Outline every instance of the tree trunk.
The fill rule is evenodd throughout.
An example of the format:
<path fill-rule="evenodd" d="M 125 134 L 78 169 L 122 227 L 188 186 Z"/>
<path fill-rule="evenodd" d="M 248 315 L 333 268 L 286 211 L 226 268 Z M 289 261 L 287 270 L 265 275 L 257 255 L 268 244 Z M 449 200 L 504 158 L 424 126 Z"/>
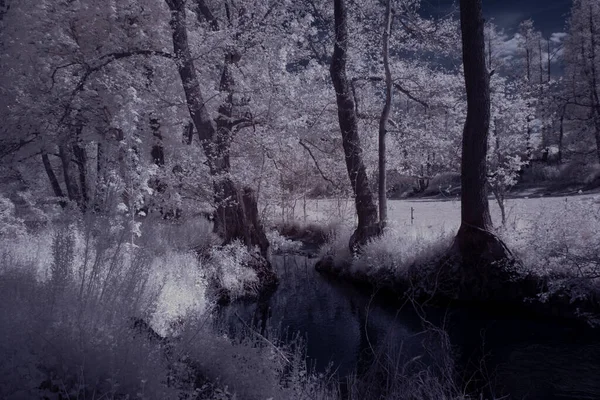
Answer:
<path fill-rule="evenodd" d="M 386 92 L 384 108 L 383 108 L 379 124 L 379 150 L 378 159 L 379 181 L 378 190 L 379 212 L 379 219 L 380 227 L 383 229 L 387 223 L 387 193 L 386 170 L 386 141 L 387 125 L 391 109 L 392 101 L 392 78 L 389 63 L 389 37 L 391 33 L 392 13 L 391 0 L 387 0 L 385 19 L 385 28 L 383 36 L 383 61 L 385 73 L 385 78 Z"/>
<path fill-rule="evenodd" d="M 55 196 L 61 199 L 59 203 L 63 209 L 66 205 L 66 201 L 64 199 L 64 194 L 62 190 L 59 182 L 53 169 L 48 156 L 47 152 L 42 152 L 42 160 L 44 167 L 46 173 L 48 177 Z"/>
<path fill-rule="evenodd" d="M 530 51 L 528 47 L 526 47 L 526 71 L 527 83 L 530 83 L 531 76 L 530 59 Z M 528 44 L 525 45 L 528 46 Z"/>
<path fill-rule="evenodd" d="M 151 156 L 153 161 L 156 166 L 161 167 L 165 166 L 165 156 L 164 151 L 163 140 L 162 135 L 160 131 L 160 123 L 157 118 L 151 117 L 150 120 L 150 126 L 152 133 L 154 143 L 151 149 Z"/>
<path fill-rule="evenodd" d="M 264 287 L 269 287 L 276 283 L 276 277 L 268 261 L 268 242 L 263 227 L 258 219 L 257 203 L 251 188 L 239 189 L 230 177 L 229 152 L 232 132 L 230 119 L 225 114 L 217 119 L 216 127 L 204 105 L 205 103 L 200 87 L 188 42 L 185 15 L 185 0 L 165 0 L 171 12 L 171 22 L 172 38 L 178 71 L 183 85 L 188 109 L 204 150 L 213 181 L 216 208 L 214 230 L 228 243 L 237 239 L 249 247 L 258 246 L 263 259 L 253 265 Z M 231 113 L 231 105 L 233 85 L 233 78 L 231 74 L 231 64 L 239 59 L 227 53 L 221 80 L 221 90 L 228 90 L 228 98 L 219 109 L 220 113 Z"/>
<path fill-rule="evenodd" d="M 559 165 L 562 164 L 563 154 L 564 131 L 564 122 L 566 111 L 567 104 L 564 104 L 562 110 L 560 118 L 559 132 L 558 147 L 557 161 Z"/>
<path fill-rule="evenodd" d="M 467 95 L 467 115 L 463 133 L 461 180 L 462 187 L 461 204 L 462 225 L 488 230 L 491 225 L 487 195 L 487 163 L 486 159 L 490 118 L 490 98 L 489 75 L 485 65 L 483 30 L 483 21 L 481 0 L 461 0 L 460 4 L 461 12 L 461 24 L 464 72 Z"/>
<path fill-rule="evenodd" d="M 343 0 L 334 0 L 335 38 L 334 50 L 330 67 L 330 73 L 336 93 L 339 124 L 341 131 L 347 170 L 355 198 L 355 206 L 358 218 L 358 225 L 350 241 L 350 247 L 353 252 L 357 251 L 371 237 L 379 233 L 380 229 L 377 223 L 377 210 L 369 184 L 362 154 L 362 149 L 358 132 L 358 123 L 354 103 L 346 73 L 348 37 L 347 22 L 347 12 Z"/>
<path fill-rule="evenodd" d="M 540 88 L 540 92 L 544 91 L 542 87 L 543 83 L 543 75 L 544 77 L 543 70 L 543 66 L 542 47 L 542 40 L 541 35 L 538 39 L 539 62 L 539 72 L 540 76 L 539 78 Z"/>
<path fill-rule="evenodd" d="M 79 187 L 72 173 L 72 164 L 71 162 L 73 157 L 72 148 L 72 144 L 64 144 L 59 146 L 59 155 L 61 162 L 63 173 L 63 177 L 69 200 L 76 202 L 77 205 L 81 207 L 81 196 L 80 192 Z"/>
<path fill-rule="evenodd" d="M 551 79 L 551 58 L 550 49 L 551 51 L 550 42 L 550 38 L 548 38 L 547 41 L 547 82 L 550 83 Z"/>
<path fill-rule="evenodd" d="M 73 152 L 75 160 L 77 165 L 78 171 L 79 187 L 81 195 L 81 208 L 83 212 L 87 211 L 89 204 L 89 190 L 87 182 L 87 155 L 85 149 L 77 143 L 73 145 Z"/>
<path fill-rule="evenodd" d="M 185 144 L 190 145 L 193 143 L 194 127 L 194 126 L 193 122 L 191 122 L 186 125 L 184 132 L 184 140 L 183 140 Z"/>
<path fill-rule="evenodd" d="M 104 145 L 99 142 L 96 145 L 96 173 L 93 204 L 94 211 L 97 213 L 101 213 L 106 211 L 106 197 L 107 195 L 105 173 L 107 160 L 105 154 Z"/>
<path fill-rule="evenodd" d="M 487 164 L 486 160 L 490 118 L 490 97 L 489 74 L 486 68 L 485 56 L 484 27 L 482 8 L 482 0 L 460 0 L 460 8 L 463 58 L 465 82 L 467 95 L 467 116 L 463 133 L 461 179 L 462 186 L 461 197 L 461 224 L 455 240 L 455 248 L 461 256 L 461 293 L 485 298 L 483 292 L 488 289 L 487 282 L 497 272 L 489 268 L 495 263 L 509 259 L 510 255 L 502 242 L 490 232 L 491 222 L 487 193 Z"/>
<path fill-rule="evenodd" d="M 589 24 L 590 42 L 590 67 L 591 81 L 590 83 L 592 95 L 592 105 L 593 109 L 592 112 L 594 124 L 597 159 L 600 164 L 600 95 L 598 87 L 598 72 L 596 66 L 596 33 L 593 16 L 592 4 L 590 2 Z"/>

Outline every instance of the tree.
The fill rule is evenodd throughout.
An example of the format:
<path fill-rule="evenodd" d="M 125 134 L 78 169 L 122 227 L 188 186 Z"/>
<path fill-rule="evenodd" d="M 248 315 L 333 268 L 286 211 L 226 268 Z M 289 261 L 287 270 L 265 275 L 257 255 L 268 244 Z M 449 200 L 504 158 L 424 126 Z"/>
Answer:
<path fill-rule="evenodd" d="M 488 183 L 501 211 L 501 221 L 504 226 L 506 221 L 505 202 L 506 193 L 518 182 L 519 173 L 528 162 L 526 158 L 527 150 L 527 118 L 533 112 L 530 108 L 530 101 L 527 97 L 527 92 L 520 90 L 521 86 L 516 82 L 511 82 L 504 77 L 494 74 L 491 78 L 491 127 L 488 156 Z"/>
<path fill-rule="evenodd" d="M 470 293 L 479 293 L 484 290 L 484 286 L 496 263 L 510 259 L 510 254 L 502 242 L 490 231 L 492 227 L 487 194 L 487 156 L 490 119 L 490 74 L 486 67 L 485 52 L 484 25 L 482 6 L 482 0 L 460 0 L 460 14 L 465 85 L 467 94 L 467 114 L 463 133 L 461 175 L 462 190 L 461 195 L 461 224 L 455 239 L 455 245 L 453 251 L 457 251 L 461 257 L 462 273 L 461 282 Z"/>
<path fill-rule="evenodd" d="M 387 0 L 386 5 L 382 55 L 385 74 L 384 83 L 385 81 L 385 103 L 381 115 L 379 125 L 378 139 L 379 146 L 378 153 L 378 169 L 379 179 L 378 181 L 379 223 L 383 229 L 387 223 L 387 191 L 386 174 L 387 170 L 386 153 L 386 142 L 387 126 L 391 110 L 393 97 L 392 96 L 393 84 L 389 60 L 389 41 L 391 33 L 392 19 L 392 0 Z"/>
<path fill-rule="evenodd" d="M 565 43 L 565 59 L 567 64 L 566 75 L 572 77 L 571 98 L 572 105 L 581 110 L 588 118 L 582 118 L 585 125 L 582 130 L 590 132 L 595 142 L 597 162 L 600 162 L 600 30 L 596 25 L 600 17 L 600 6 L 595 0 L 574 0 L 571 15 L 568 21 L 569 35 Z"/>
<path fill-rule="evenodd" d="M 199 135 L 213 180 L 216 207 L 215 214 L 215 230 L 227 243 L 236 240 L 240 240 L 249 247 L 257 246 L 263 258 L 259 264 L 253 266 L 257 271 L 261 284 L 268 286 L 276 282 L 276 277 L 267 259 L 268 241 L 258 215 L 258 209 L 254 192 L 250 187 L 239 188 L 230 177 L 230 146 L 235 123 L 232 113 L 235 84 L 231 70 L 240 59 L 241 55 L 238 50 L 232 47 L 225 51 L 219 90 L 226 94 L 226 98 L 219 108 L 219 115 L 214 121 L 208 114 L 188 41 L 185 0 L 165 0 L 172 14 L 170 22 L 174 52 L 178 71 L 184 90 L 189 113 Z M 218 30 L 218 22 L 203 0 L 198 0 L 197 5 L 203 16 L 214 30 Z"/>
<path fill-rule="evenodd" d="M 355 199 L 355 206 L 358 219 L 358 225 L 350 240 L 350 248 L 354 252 L 371 237 L 379 233 L 380 229 L 377 223 L 377 211 L 369 183 L 363 157 L 363 153 L 358 132 L 358 121 L 356 113 L 355 104 L 347 76 L 346 66 L 348 57 L 348 20 L 347 11 L 344 0 L 334 0 L 334 16 L 335 42 L 330 69 L 330 73 L 336 93 L 336 100 L 338 111 L 338 119 L 341 132 L 347 170 Z"/>

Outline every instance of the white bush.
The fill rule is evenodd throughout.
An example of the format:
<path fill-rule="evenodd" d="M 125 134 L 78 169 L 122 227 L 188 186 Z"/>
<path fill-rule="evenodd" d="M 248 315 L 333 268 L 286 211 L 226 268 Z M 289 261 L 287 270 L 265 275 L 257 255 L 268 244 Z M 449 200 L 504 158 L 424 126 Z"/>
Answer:
<path fill-rule="evenodd" d="M 221 247 L 211 248 L 209 257 L 204 264 L 209 279 L 216 280 L 218 286 L 226 289 L 232 298 L 241 297 L 248 294 L 256 294 L 258 286 L 258 278 L 255 271 L 249 267 L 254 260 L 255 254 L 251 253 L 240 241 L 236 241 Z"/>
<path fill-rule="evenodd" d="M 15 207 L 11 200 L 0 195 L 0 238 L 7 237 L 12 237 L 12 238 L 24 235 L 27 232 L 23 220 L 15 216 Z"/>

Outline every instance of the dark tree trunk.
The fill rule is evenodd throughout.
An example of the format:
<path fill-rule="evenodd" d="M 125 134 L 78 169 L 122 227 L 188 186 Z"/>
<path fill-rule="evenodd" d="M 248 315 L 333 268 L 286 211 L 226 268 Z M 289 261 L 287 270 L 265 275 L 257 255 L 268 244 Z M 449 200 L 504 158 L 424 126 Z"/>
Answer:
<path fill-rule="evenodd" d="M 598 72 L 596 66 L 596 35 L 595 22 L 593 19 L 593 15 L 592 4 L 590 3 L 589 25 L 590 41 L 590 70 L 591 80 L 590 84 L 591 88 L 592 105 L 593 109 L 592 112 L 594 124 L 596 146 L 596 150 L 598 162 L 600 162 L 600 95 L 598 87 Z"/>
<path fill-rule="evenodd" d="M 460 279 L 460 291 L 463 296 L 482 298 L 488 297 L 492 286 L 500 284 L 505 279 L 502 271 L 494 265 L 513 258 L 503 243 L 490 231 L 491 225 L 487 192 L 487 164 L 486 160 L 490 118 L 490 97 L 489 76 L 485 60 L 484 23 L 482 9 L 482 0 L 460 0 L 460 11 L 464 72 L 467 97 L 467 116 L 463 134 L 461 178 L 462 187 L 461 196 L 461 225 L 456 237 L 454 249 L 460 256 L 462 271 L 458 272 Z"/>
<path fill-rule="evenodd" d="M 42 152 L 42 160 L 44 167 L 46 173 L 48 177 L 55 196 L 61 199 L 59 204 L 64 208 L 66 206 L 66 202 L 64 199 L 64 194 L 62 190 L 59 182 L 53 169 L 48 156 L 46 152 Z"/>
<path fill-rule="evenodd" d="M 184 143 L 190 146 L 193 142 L 194 129 L 194 125 L 192 121 L 186 125 L 184 133 Z"/>
<path fill-rule="evenodd" d="M 547 82 L 550 83 L 551 79 L 551 56 L 550 49 L 551 51 L 550 44 L 550 38 L 548 38 L 547 43 L 547 49 L 548 53 L 547 60 Z"/>
<path fill-rule="evenodd" d="M 104 211 L 106 200 L 105 174 L 106 166 L 106 157 L 104 152 L 104 148 L 103 144 L 99 142 L 96 146 L 96 179 L 95 186 L 93 203 L 93 207 L 95 212 L 100 213 Z"/>
<path fill-rule="evenodd" d="M 343 0 L 334 0 L 335 34 L 335 44 L 330 69 L 330 73 L 336 93 L 339 124 L 341 130 L 347 170 L 355 198 L 355 205 L 358 218 L 358 225 L 351 239 L 350 246 L 354 252 L 371 237 L 379 233 L 380 229 L 377 223 L 377 210 L 369 184 L 365 166 L 363 160 L 362 149 L 358 132 L 358 124 L 354 101 L 347 77 L 346 72 L 348 38 L 347 19 L 347 12 Z"/>
<path fill-rule="evenodd" d="M 567 104 L 565 103 L 563 106 L 560 118 L 559 131 L 558 147 L 557 162 L 558 164 L 562 164 L 563 154 L 564 131 L 564 122 L 566 111 Z"/>
<path fill-rule="evenodd" d="M 221 80 L 221 90 L 228 92 L 228 98 L 219 109 L 220 116 L 215 124 L 204 105 L 204 101 L 189 47 L 185 19 L 185 0 L 165 0 L 171 11 L 171 25 L 174 49 L 179 74 L 182 82 L 189 111 L 207 158 L 209 168 L 214 181 L 216 211 L 215 216 L 215 231 L 228 243 L 234 240 L 240 240 L 249 247 L 258 246 L 263 259 L 254 266 L 263 285 L 270 286 L 276 282 L 276 278 L 268 260 L 268 240 L 258 218 L 257 203 L 251 188 L 240 189 L 229 176 L 230 169 L 229 156 L 230 145 L 232 137 L 231 120 L 227 115 L 231 115 L 233 84 L 233 78 L 231 72 L 231 64 L 238 61 L 238 54 L 227 53 Z"/>
<path fill-rule="evenodd" d="M 389 37 L 391 33 L 392 15 L 391 0 L 387 0 L 386 6 L 385 23 L 385 28 L 383 36 L 383 61 L 385 73 L 385 79 L 386 91 L 385 102 L 380 119 L 379 126 L 379 155 L 378 159 L 379 181 L 378 191 L 379 213 L 379 219 L 380 227 L 383 229 L 387 223 L 387 205 L 386 146 L 386 140 L 387 126 L 392 104 L 392 77 L 389 62 Z"/>
<path fill-rule="evenodd" d="M 539 61 L 539 72 L 540 76 L 539 80 L 540 86 L 540 92 L 544 91 L 543 90 L 543 86 L 542 88 L 544 75 L 543 72 L 543 67 L 542 48 L 542 42 L 541 35 L 538 41 Z"/>
<path fill-rule="evenodd" d="M 87 182 L 87 156 L 85 148 L 77 143 L 73 145 L 73 154 L 77 165 L 78 171 L 79 187 L 81 195 L 81 208 L 84 213 L 87 210 L 89 205 L 89 190 Z"/>
<path fill-rule="evenodd" d="M 160 132 L 160 125 L 159 120 L 155 118 L 150 118 L 150 127 L 152 132 L 154 143 L 151 150 L 151 156 L 154 163 L 156 165 L 159 167 L 164 167 L 165 163 L 164 147 L 162 141 L 162 136 Z"/>
<path fill-rule="evenodd" d="M 481 0 L 461 0 L 460 5 L 464 72 L 467 97 L 467 115 L 463 133 L 461 181 L 462 186 L 461 207 L 462 223 L 479 229 L 488 230 L 491 225 L 487 194 L 487 164 L 486 160 L 490 119 L 490 98 L 489 75 L 485 65 L 483 23 Z"/>
<path fill-rule="evenodd" d="M 62 169 L 63 173 L 63 178 L 67 192 L 69 200 L 75 202 L 80 208 L 82 203 L 81 198 L 81 194 L 76 180 L 73 174 L 72 168 L 73 150 L 71 144 L 64 144 L 59 146 L 59 156 L 61 160 Z"/>

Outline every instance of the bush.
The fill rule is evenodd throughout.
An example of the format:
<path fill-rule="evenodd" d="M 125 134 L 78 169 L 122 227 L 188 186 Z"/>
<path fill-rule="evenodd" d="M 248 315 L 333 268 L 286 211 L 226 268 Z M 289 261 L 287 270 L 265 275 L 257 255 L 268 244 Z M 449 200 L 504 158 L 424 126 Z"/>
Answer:
<path fill-rule="evenodd" d="M 215 283 L 218 289 L 225 289 L 231 300 L 242 297 L 249 296 L 255 297 L 258 293 L 258 278 L 256 273 L 250 266 L 257 255 L 247 249 L 247 247 L 238 240 L 224 246 L 212 248 L 208 257 L 205 261 L 204 269 L 208 280 Z"/>
<path fill-rule="evenodd" d="M 521 181 L 531 183 L 546 183 L 551 182 L 559 184 L 586 185 L 593 185 L 600 177 L 600 165 L 582 162 L 571 162 L 556 166 L 552 166 L 539 163 L 535 163 L 526 168 Z"/>
<path fill-rule="evenodd" d="M 124 223 L 100 218 L 88 220 L 89 225 L 66 225 L 34 235 L 2 241 L 0 249 L 0 372 L 0 398 L 61 398 L 219 399 L 248 398 L 327 399 L 331 391 L 307 370 L 304 358 L 289 349 L 279 349 L 250 330 L 231 339 L 213 331 L 209 306 L 206 302 L 207 269 L 223 266 L 222 275 L 226 285 L 238 289 L 249 281 L 244 276 L 248 271 L 239 269 L 251 254 L 239 243 L 212 249 L 210 263 L 202 266 L 194 253 L 144 247 L 142 238 L 137 238 Z M 170 238 L 149 239 L 166 244 Z"/>
<path fill-rule="evenodd" d="M 441 193 L 447 194 L 451 193 L 455 193 L 457 189 L 461 187 L 461 181 L 460 174 L 455 172 L 448 172 L 446 173 L 442 173 L 437 175 L 430 181 L 429 185 L 423 194 L 426 196 L 437 195 Z"/>
<path fill-rule="evenodd" d="M 353 230 L 346 226 L 342 227 L 332 235 L 330 241 L 320 249 L 320 258 L 328 256 L 332 258 L 334 269 L 340 270 L 345 274 L 370 277 L 380 280 L 390 279 L 395 281 L 408 279 L 408 274 L 413 266 L 425 263 L 441 254 L 450 247 L 452 236 L 449 232 L 442 230 L 436 232 L 431 229 L 420 229 L 410 226 L 395 225 L 390 221 L 383 235 L 374 238 L 361 249 L 361 253 L 357 257 L 351 254 L 348 245 Z"/>
<path fill-rule="evenodd" d="M 13 238 L 25 234 L 26 228 L 23 220 L 15 216 L 15 206 L 12 201 L 0 195 L 0 238 Z"/>
<path fill-rule="evenodd" d="M 571 296 L 571 300 L 590 298 L 600 294 L 600 211 L 598 207 L 599 198 L 566 198 L 559 204 L 542 207 L 534 215 L 514 221 L 499 232 L 503 240 L 522 262 L 524 268 L 523 273 L 548 280 L 548 288 L 539 294 L 539 299 L 544 300 L 553 294 L 559 292 Z"/>

